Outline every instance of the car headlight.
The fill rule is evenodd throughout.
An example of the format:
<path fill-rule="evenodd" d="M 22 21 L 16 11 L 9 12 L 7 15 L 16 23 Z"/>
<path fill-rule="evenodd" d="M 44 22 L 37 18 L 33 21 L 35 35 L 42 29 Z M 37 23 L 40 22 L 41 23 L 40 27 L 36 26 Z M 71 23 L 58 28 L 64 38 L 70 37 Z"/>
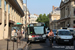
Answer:
<path fill-rule="evenodd" d="M 46 37 L 46 35 L 41 36 L 44 37 Z"/>
<path fill-rule="evenodd" d="M 58 39 L 61 39 L 59 36 Z"/>

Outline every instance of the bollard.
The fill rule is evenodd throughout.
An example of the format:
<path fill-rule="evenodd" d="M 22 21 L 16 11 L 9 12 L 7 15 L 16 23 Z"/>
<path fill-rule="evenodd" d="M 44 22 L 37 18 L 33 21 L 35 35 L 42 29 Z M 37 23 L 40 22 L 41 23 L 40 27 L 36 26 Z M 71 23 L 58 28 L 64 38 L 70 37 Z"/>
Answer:
<path fill-rule="evenodd" d="M 7 38 L 7 50 L 8 50 L 8 49 L 9 43 L 8 45 L 9 41 Z"/>
<path fill-rule="evenodd" d="M 15 38 L 13 41 L 13 50 L 14 50 L 14 42 Z"/>
<path fill-rule="evenodd" d="M 17 49 L 18 47 L 18 41 L 17 43 Z"/>

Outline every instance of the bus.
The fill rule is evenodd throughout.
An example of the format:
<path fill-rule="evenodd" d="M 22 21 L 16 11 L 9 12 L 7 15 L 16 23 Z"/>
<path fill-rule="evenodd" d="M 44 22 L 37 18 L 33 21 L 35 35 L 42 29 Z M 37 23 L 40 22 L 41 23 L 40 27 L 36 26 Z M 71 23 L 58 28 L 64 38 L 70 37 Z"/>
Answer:
<path fill-rule="evenodd" d="M 27 42 L 32 42 L 41 41 L 45 42 L 46 38 L 46 28 L 44 23 L 31 23 L 33 24 L 29 24 L 27 28 Z"/>

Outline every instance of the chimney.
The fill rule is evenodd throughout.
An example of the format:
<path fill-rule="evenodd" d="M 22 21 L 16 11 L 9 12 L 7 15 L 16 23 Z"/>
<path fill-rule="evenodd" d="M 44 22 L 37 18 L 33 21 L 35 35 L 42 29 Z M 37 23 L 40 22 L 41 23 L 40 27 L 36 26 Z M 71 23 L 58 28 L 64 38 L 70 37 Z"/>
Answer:
<path fill-rule="evenodd" d="M 53 5 L 52 9 L 54 10 L 55 8 Z"/>
<path fill-rule="evenodd" d="M 63 1 L 64 3 L 64 0 L 60 0 Z"/>
<path fill-rule="evenodd" d="M 57 7 L 53 6 L 52 10 L 53 8 L 53 12 Z"/>

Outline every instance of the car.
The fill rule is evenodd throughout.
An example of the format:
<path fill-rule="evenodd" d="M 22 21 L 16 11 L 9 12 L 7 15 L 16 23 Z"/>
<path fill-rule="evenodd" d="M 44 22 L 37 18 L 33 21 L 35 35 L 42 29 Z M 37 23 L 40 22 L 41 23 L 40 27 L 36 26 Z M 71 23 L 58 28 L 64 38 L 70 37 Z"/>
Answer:
<path fill-rule="evenodd" d="M 74 39 L 72 35 L 69 30 L 63 29 L 59 29 L 58 31 L 57 29 L 56 38 L 56 43 L 59 43 L 57 44 L 62 43 L 68 43 L 73 45 Z"/>
<path fill-rule="evenodd" d="M 72 28 L 67 28 L 67 30 L 68 30 L 72 33 L 70 34 L 74 34 L 74 29 Z"/>
<path fill-rule="evenodd" d="M 11 36 L 11 40 L 14 41 L 12 40 L 17 41 L 17 33 L 14 33 L 14 36 Z"/>
<path fill-rule="evenodd" d="M 54 34 L 54 39 L 55 41 L 56 35 L 57 30 L 55 29 L 52 30 Z"/>
<path fill-rule="evenodd" d="M 74 30 L 73 38 L 75 39 L 75 32 Z"/>

